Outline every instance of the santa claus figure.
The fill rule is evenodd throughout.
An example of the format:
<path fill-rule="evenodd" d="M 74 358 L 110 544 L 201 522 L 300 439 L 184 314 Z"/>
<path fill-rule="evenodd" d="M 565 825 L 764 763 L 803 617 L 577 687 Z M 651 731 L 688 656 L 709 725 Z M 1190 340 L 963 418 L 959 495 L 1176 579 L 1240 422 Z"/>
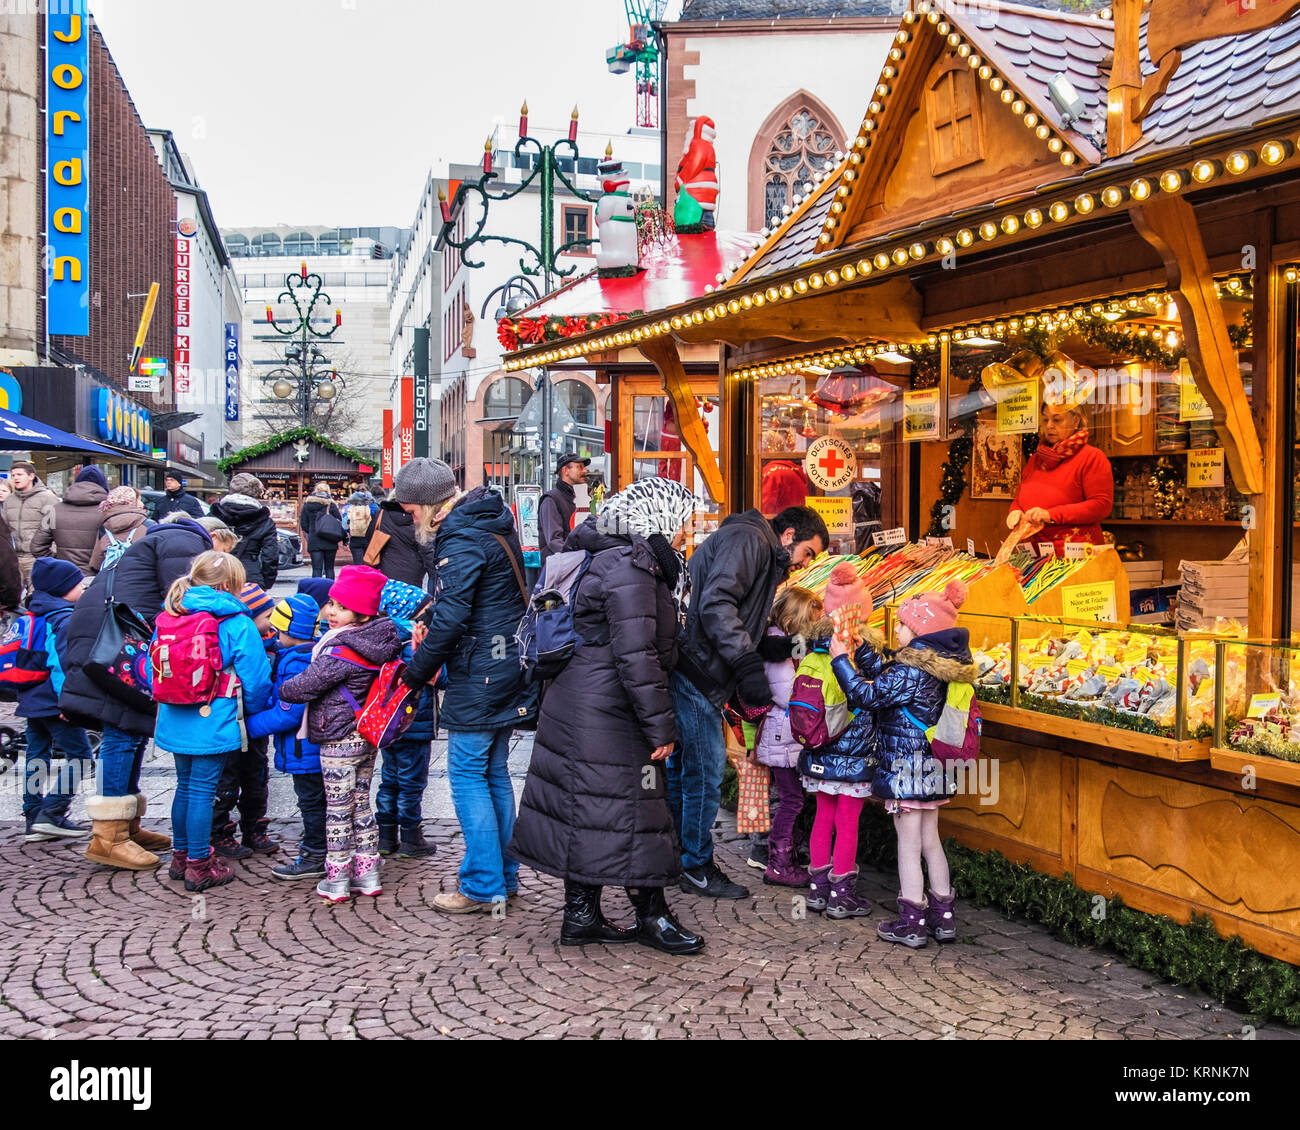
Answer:
<path fill-rule="evenodd" d="M 603 183 L 603 194 L 597 203 L 595 217 L 599 232 L 599 248 L 597 252 L 597 267 L 600 277 L 621 277 L 635 274 L 639 269 L 638 241 L 634 206 L 627 189 L 628 179 L 606 179 Z"/>
<path fill-rule="evenodd" d="M 678 233 L 689 233 L 713 230 L 715 226 L 715 213 L 718 194 L 717 162 L 713 143 L 716 133 L 713 121 L 706 116 L 695 120 L 692 135 L 687 142 L 677 169 L 675 185 L 678 194 L 674 208 L 674 225 Z"/>

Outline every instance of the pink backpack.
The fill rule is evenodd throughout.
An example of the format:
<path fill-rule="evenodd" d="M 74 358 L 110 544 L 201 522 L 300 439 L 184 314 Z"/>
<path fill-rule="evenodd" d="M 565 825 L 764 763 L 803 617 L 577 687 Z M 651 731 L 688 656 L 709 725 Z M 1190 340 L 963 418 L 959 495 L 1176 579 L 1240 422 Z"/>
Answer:
<path fill-rule="evenodd" d="M 397 659 L 378 666 L 366 660 L 351 648 L 342 645 L 329 648 L 325 654 L 377 673 L 364 700 L 360 705 L 344 685 L 338 688 L 356 714 L 358 734 L 368 743 L 380 750 L 401 739 L 414 721 L 419 693 L 401 680 L 406 664 Z"/>
<path fill-rule="evenodd" d="M 149 650 L 153 699 L 159 703 L 175 705 L 205 705 L 218 697 L 235 697 L 239 681 L 232 671 L 223 675 L 224 660 L 220 648 L 218 618 L 206 611 L 189 612 L 178 616 L 164 610 L 155 621 L 155 630 Z"/>

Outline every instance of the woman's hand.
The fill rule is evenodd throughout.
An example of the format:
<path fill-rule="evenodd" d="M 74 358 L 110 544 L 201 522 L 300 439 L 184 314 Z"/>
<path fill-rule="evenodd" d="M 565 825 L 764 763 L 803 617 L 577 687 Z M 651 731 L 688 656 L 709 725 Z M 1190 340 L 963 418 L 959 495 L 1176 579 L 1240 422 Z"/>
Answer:
<path fill-rule="evenodd" d="M 428 633 L 428 626 L 422 623 L 415 623 L 412 628 L 411 642 L 413 650 L 418 650 L 422 645 Z"/>
<path fill-rule="evenodd" d="M 664 760 L 670 755 L 674 748 L 674 744 L 668 744 L 657 747 L 652 753 L 651 758 L 655 761 L 660 761 Z"/>
<path fill-rule="evenodd" d="M 1006 525 L 1008 529 L 1014 530 L 1019 524 L 1023 516 L 1022 511 L 1014 509 L 1009 512 L 1006 521 Z"/>
<path fill-rule="evenodd" d="M 1040 507 L 1035 507 L 1029 509 L 1024 516 L 1031 522 L 1036 522 L 1044 526 L 1051 524 L 1051 517 L 1050 513 L 1047 509 Z"/>
<path fill-rule="evenodd" d="M 846 642 L 842 640 L 840 636 L 837 634 L 832 637 L 829 650 L 829 653 L 832 658 L 843 655 L 849 655 L 849 648 Z"/>

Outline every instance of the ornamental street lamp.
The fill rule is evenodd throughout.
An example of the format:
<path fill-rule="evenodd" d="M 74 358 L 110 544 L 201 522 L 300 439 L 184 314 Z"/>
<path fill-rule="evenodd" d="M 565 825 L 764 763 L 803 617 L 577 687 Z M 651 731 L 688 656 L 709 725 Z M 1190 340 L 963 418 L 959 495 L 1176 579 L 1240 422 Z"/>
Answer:
<path fill-rule="evenodd" d="M 279 303 L 292 302 L 297 317 L 276 321 L 271 304 L 266 307 L 267 323 L 280 335 L 291 340 L 285 345 L 285 361 L 291 364 L 276 368 L 262 378 L 277 398 L 286 399 L 296 395 L 300 425 L 308 426 L 313 396 L 329 403 L 330 409 L 325 418 L 327 423 L 333 408 L 333 402 L 346 383 L 329 364 L 328 359 L 314 340 L 331 340 L 341 326 L 341 310 L 336 308 L 332 325 L 325 331 L 318 330 L 312 322 L 328 324 L 328 319 L 313 319 L 312 314 L 318 303 L 327 308 L 332 304 L 329 295 L 322 291 L 322 280 L 319 274 L 309 273 L 303 261 L 300 272 L 286 275 L 286 289 L 276 298 Z"/>

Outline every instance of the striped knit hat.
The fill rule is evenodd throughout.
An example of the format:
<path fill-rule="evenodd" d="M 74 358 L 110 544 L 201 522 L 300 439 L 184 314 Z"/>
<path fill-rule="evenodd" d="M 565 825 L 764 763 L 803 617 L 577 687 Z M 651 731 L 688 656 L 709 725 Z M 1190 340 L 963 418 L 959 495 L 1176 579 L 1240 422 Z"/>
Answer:
<path fill-rule="evenodd" d="M 254 583 L 250 582 L 245 584 L 238 595 L 238 599 L 244 604 L 250 616 L 255 619 L 265 612 L 275 607 L 275 600 L 262 588 Z"/>

